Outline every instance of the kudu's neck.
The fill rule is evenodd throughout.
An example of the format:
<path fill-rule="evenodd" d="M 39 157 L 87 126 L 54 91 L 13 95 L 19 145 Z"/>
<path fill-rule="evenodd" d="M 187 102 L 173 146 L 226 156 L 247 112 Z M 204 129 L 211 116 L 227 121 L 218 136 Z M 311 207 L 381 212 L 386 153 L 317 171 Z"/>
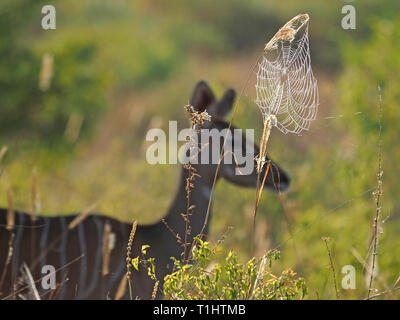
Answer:
<path fill-rule="evenodd" d="M 207 165 L 192 165 L 193 170 L 183 167 L 181 171 L 179 186 L 174 199 L 166 215 L 165 220 L 172 229 L 181 236 L 184 234 L 186 227 L 182 214 L 186 214 L 188 211 L 188 207 L 194 206 L 193 210 L 189 210 L 190 214 L 189 218 L 191 231 L 191 237 L 196 236 L 201 232 L 206 216 L 217 166 L 215 165 L 209 164 Z M 188 195 L 187 181 L 194 173 L 194 180 L 189 181 L 194 185 L 190 188 L 190 192 Z M 207 234 L 208 226 L 204 230 L 205 234 Z M 209 212 L 209 217 L 210 219 L 211 212 Z"/>

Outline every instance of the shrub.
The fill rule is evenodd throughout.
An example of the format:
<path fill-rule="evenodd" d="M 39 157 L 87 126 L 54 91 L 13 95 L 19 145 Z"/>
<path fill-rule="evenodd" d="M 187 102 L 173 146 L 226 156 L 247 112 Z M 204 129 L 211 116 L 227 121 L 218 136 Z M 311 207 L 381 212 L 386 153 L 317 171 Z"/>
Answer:
<path fill-rule="evenodd" d="M 216 253 L 215 249 L 210 248 L 210 243 L 196 238 L 198 245 L 193 248 L 193 263 L 184 265 L 181 261 L 174 259 L 175 266 L 177 271 L 165 277 L 164 289 L 164 293 L 167 299 L 193 300 L 210 299 L 222 299 L 226 300 L 249 299 L 269 300 L 276 299 L 282 300 L 287 299 L 303 298 L 307 293 L 307 288 L 304 279 L 300 278 L 296 278 L 296 273 L 290 269 L 285 270 L 279 275 L 275 275 L 268 271 L 274 261 L 278 259 L 280 254 L 278 250 L 273 250 L 266 253 L 263 257 L 258 259 L 254 257 L 244 264 L 239 263 L 236 253 L 230 250 L 223 263 L 216 264 L 212 267 L 209 266 Z"/>

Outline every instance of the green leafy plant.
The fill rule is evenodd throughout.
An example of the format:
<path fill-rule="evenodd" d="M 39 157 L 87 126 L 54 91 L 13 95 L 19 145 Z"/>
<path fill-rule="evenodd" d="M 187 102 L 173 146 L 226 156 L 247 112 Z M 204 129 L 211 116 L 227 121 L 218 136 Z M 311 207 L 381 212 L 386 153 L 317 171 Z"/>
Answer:
<path fill-rule="evenodd" d="M 279 275 L 272 274 L 269 270 L 273 262 L 281 257 L 279 251 L 275 250 L 268 251 L 263 257 L 259 258 L 254 257 L 244 264 L 239 263 L 237 255 L 233 250 L 229 251 L 223 263 L 218 263 L 213 266 L 211 265 L 216 253 L 216 248 L 211 248 L 209 242 L 203 241 L 196 237 L 197 245 L 192 249 L 192 264 L 184 264 L 180 261 L 174 258 L 175 267 L 177 271 L 165 277 L 164 289 L 164 293 L 167 299 L 195 300 L 199 299 L 224 299 L 228 300 L 243 299 L 258 299 L 263 300 L 304 298 L 307 293 L 307 288 L 304 279 L 296 277 L 296 273 L 290 269 L 285 270 Z"/>

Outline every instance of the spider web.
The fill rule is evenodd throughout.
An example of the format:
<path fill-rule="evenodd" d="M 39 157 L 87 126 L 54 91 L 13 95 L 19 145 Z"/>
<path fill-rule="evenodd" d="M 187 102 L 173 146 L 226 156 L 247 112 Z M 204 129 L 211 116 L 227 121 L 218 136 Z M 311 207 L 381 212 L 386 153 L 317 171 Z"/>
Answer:
<path fill-rule="evenodd" d="M 255 102 L 259 107 L 265 121 L 268 116 L 275 115 L 277 119 L 276 126 L 282 133 L 292 133 L 299 134 L 304 130 L 308 130 L 312 121 L 316 116 L 319 100 L 317 83 L 312 71 L 308 35 L 308 18 L 304 23 L 295 30 L 287 24 L 280 30 L 266 47 L 265 52 L 258 66 L 256 89 L 257 95 Z"/>

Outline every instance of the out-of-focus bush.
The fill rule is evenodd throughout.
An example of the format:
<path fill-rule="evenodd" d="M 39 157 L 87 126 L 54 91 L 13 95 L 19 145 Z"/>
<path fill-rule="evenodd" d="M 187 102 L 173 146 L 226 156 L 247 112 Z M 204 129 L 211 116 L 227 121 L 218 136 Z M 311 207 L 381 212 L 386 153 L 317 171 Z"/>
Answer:
<path fill-rule="evenodd" d="M 105 87 L 106 82 L 102 74 L 95 68 L 94 61 L 97 55 L 96 44 L 88 39 L 83 39 L 79 36 L 53 48 L 48 53 L 53 55 L 54 61 L 53 66 L 49 68 L 48 72 L 50 79 L 48 88 L 40 88 L 39 79 L 42 62 L 42 54 L 35 49 L 35 42 L 31 40 L 37 37 L 37 33 L 41 34 L 54 31 L 45 31 L 40 29 L 41 8 L 44 2 L 20 1 L 7 1 L 2 3 L 0 53 L 1 66 L 0 79 L 0 138 L 2 143 L 10 144 L 10 138 L 18 137 L 28 141 L 40 140 L 42 144 L 53 141 L 60 141 L 64 134 L 69 120 L 72 115 L 77 115 L 83 119 L 82 130 L 76 129 L 85 133 L 92 127 L 105 105 Z"/>
<path fill-rule="evenodd" d="M 384 19 L 376 20 L 372 25 L 373 35 L 368 42 L 360 46 L 351 42 L 344 48 L 344 56 L 346 68 L 340 80 L 341 96 L 338 106 L 345 116 L 359 114 L 346 129 L 350 137 L 357 141 L 358 146 L 354 153 L 343 159 L 345 165 L 352 163 L 355 169 L 353 179 L 348 188 L 354 189 L 360 192 L 370 186 L 377 185 L 378 159 L 379 115 L 378 84 L 381 88 L 382 100 L 382 138 L 383 196 L 381 220 L 386 222 L 382 224 L 382 238 L 380 242 L 379 253 L 380 271 L 390 283 L 398 276 L 396 269 L 400 262 L 399 255 L 394 254 L 400 245 L 398 234 L 400 229 L 399 214 L 400 207 L 398 190 L 400 189 L 400 183 L 398 178 L 400 174 L 399 161 L 400 157 L 398 125 L 400 121 L 399 107 L 400 103 L 400 58 L 399 54 L 400 46 L 400 16 L 396 15 L 393 19 Z M 366 216 L 371 219 L 371 211 Z"/>
<path fill-rule="evenodd" d="M 375 202 L 373 194 L 378 184 L 377 180 L 379 152 L 379 108 L 378 85 L 381 86 L 383 104 L 382 139 L 383 191 L 381 204 L 382 208 L 378 230 L 379 241 L 376 272 L 379 276 L 374 280 L 373 289 L 386 290 L 391 287 L 398 277 L 399 254 L 397 254 L 400 243 L 398 235 L 400 226 L 398 192 L 400 188 L 398 158 L 400 160 L 398 123 L 400 119 L 398 108 L 400 104 L 400 93 L 399 80 L 400 60 L 399 56 L 400 16 L 392 19 L 375 19 L 372 25 L 373 32 L 369 40 L 361 42 L 349 37 L 342 46 L 343 60 L 343 72 L 338 80 L 337 104 L 331 112 L 333 118 L 324 122 L 332 124 L 326 130 L 332 131 L 329 140 L 325 138 L 324 142 L 311 145 L 312 159 L 307 163 L 299 163 L 296 171 L 295 194 L 290 197 L 296 204 L 297 209 L 292 209 L 286 204 L 285 215 L 289 216 L 290 228 L 278 236 L 280 243 L 284 243 L 283 260 L 301 273 L 307 280 L 310 288 L 315 288 L 315 297 L 334 298 L 334 291 L 329 278 L 331 270 L 325 269 L 329 264 L 328 256 L 320 237 L 329 235 L 334 262 L 337 270 L 339 290 L 342 298 L 361 298 L 366 296 L 366 284 L 369 278 L 367 273 L 371 250 L 372 225 L 376 212 Z M 339 273 L 344 265 L 353 265 L 356 271 L 356 290 L 343 290 L 339 282 L 344 276 Z M 294 254 L 288 254 L 292 249 Z"/>

